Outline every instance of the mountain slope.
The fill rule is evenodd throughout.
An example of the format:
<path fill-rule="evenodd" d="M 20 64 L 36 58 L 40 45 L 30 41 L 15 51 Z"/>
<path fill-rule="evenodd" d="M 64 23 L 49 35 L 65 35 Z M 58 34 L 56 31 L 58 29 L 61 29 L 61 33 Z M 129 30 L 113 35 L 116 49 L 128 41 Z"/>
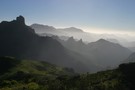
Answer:
<path fill-rule="evenodd" d="M 135 62 L 135 52 L 131 54 L 128 58 L 123 61 L 124 63 L 128 63 Z"/>
<path fill-rule="evenodd" d="M 121 61 L 122 61 L 128 57 L 132 52 L 128 49 L 118 44 L 107 41 L 103 39 L 101 39 L 95 42 L 89 43 L 88 45 L 89 51 L 94 57 L 97 62 L 98 63 L 103 66 L 113 66 L 111 67 L 119 65 Z"/>
<path fill-rule="evenodd" d="M 128 47 L 131 51 L 135 52 L 135 47 Z"/>
<path fill-rule="evenodd" d="M 16 74 L 20 72 L 21 73 L 27 74 L 40 75 L 46 75 L 44 76 L 50 75 L 56 77 L 56 76 L 65 75 L 73 75 L 74 73 L 73 69 L 64 68 L 60 67 L 57 66 L 43 61 L 31 60 L 19 60 L 15 58 L 11 57 L 0 57 L 0 74 L 1 74 L 0 76 L 4 76 L 8 75 L 7 76 L 11 75 L 10 77 L 15 75 L 13 74 Z M 10 78 L 8 77 L 3 77 L 6 78 Z M 6 74 L 8 73 L 9 75 Z M 2 77 L 1 79 L 3 79 Z"/>
<path fill-rule="evenodd" d="M 64 76 L 66 75 L 70 76 L 75 75 L 73 69 L 68 68 L 64 68 L 48 63 L 43 61 L 31 60 L 19 60 L 15 58 L 11 57 L 0 57 L 0 86 L 0 90 L 23 90 L 27 88 L 27 90 L 38 90 L 34 88 L 37 88 L 38 84 L 35 83 L 37 82 L 41 84 L 42 83 L 43 85 L 42 81 L 49 83 L 48 82 L 48 81 L 56 79 L 58 77 Z M 1 88 L 4 87 L 6 88 Z"/>
<path fill-rule="evenodd" d="M 32 24 L 30 27 L 34 29 L 36 33 L 41 34 L 45 34 L 43 33 L 48 34 L 58 34 L 58 35 L 63 33 L 61 32 L 52 26 L 45 25 L 37 24 Z"/>
<path fill-rule="evenodd" d="M 1 41 L 0 48 L 0 56 L 10 56 L 23 59 L 41 60 L 49 62 L 53 64 L 59 65 L 63 67 L 67 67 L 72 68 L 77 72 L 84 72 L 91 71 L 91 68 L 89 68 L 80 60 L 86 60 L 88 59 L 84 57 L 65 48 L 56 40 L 50 37 L 46 37 L 38 36 L 33 29 L 32 29 L 28 26 L 25 25 L 25 21 L 24 17 L 20 16 L 15 20 L 9 22 L 5 21 L 4 21 L 0 23 L 0 43 Z M 90 63 L 89 65 L 95 68 L 97 67 L 95 66 L 94 65 L 94 64 Z"/>
<path fill-rule="evenodd" d="M 90 74 L 88 73 L 79 75 L 75 74 L 74 73 L 71 69 L 64 69 L 60 67 L 44 62 L 40 61 L 22 60 L 16 60 L 15 58 L 7 57 L 1 57 L 0 60 L 0 69 L 3 68 L 7 68 L 4 70 L 5 72 L 0 71 L 0 80 L 1 80 L 0 85 L 0 89 L 3 90 L 24 90 L 22 89 L 31 90 L 134 90 L 135 88 L 135 75 L 134 71 L 135 67 L 135 63 L 124 64 L 118 65 L 120 66 L 116 69 L 99 72 L 94 74 Z M 5 63 L 6 65 L 3 64 Z"/>
<path fill-rule="evenodd" d="M 126 59 L 132 52 L 128 49 L 116 43 L 113 43 L 103 39 L 98 40 L 98 41 L 87 44 L 85 44 L 82 40 L 81 38 L 79 41 L 77 41 L 72 37 L 70 37 L 67 41 L 61 40 L 57 37 L 53 37 L 60 42 L 61 42 L 62 45 L 71 50 L 75 52 L 79 53 L 84 56 L 90 59 L 88 60 L 94 63 L 98 66 L 105 68 L 110 67 L 114 67 L 118 66 L 121 62 L 122 61 Z"/>

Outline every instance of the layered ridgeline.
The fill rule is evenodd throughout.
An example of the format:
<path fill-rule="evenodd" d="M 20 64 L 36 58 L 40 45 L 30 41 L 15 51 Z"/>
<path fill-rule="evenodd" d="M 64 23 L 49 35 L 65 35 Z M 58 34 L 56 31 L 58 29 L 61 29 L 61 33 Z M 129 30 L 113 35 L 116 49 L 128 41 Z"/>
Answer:
<path fill-rule="evenodd" d="M 125 47 L 124 47 L 118 43 L 120 43 L 119 40 L 115 39 L 116 38 L 112 39 L 111 35 L 109 36 L 109 35 L 106 37 L 111 37 L 109 38 L 106 39 L 108 40 L 102 39 L 100 39 L 96 41 L 92 42 L 90 42 L 97 39 L 101 37 L 99 36 L 97 37 L 97 35 L 93 34 L 87 33 L 80 29 L 72 27 L 68 28 L 65 28 L 59 29 L 52 26 L 36 24 L 34 24 L 30 26 L 34 29 L 35 29 L 36 33 L 38 33 L 42 36 L 51 36 L 59 41 L 62 45 L 68 49 L 69 49 L 84 56 L 90 60 L 88 61 L 95 63 L 96 65 L 106 69 L 109 68 L 115 67 L 117 66 L 124 60 L 132 53 L 132 51 Z M 85 45 L 84 40 L 87 41 L 88 44 L 86 44 Z M 82 39 L 78 40 L 74 40 L 76 39 L 79 39 L 81 37 Z M 89 64 L 88 62 L 84 62 L 84 63 Z M 107 35 L 101 35 L 101 36 L 105 36 Z M 69 36 L 73 36 L 74 37 L 69 37 Z M 96 38 L 96 39 L 93 39 L 93 37 Z M 57 36 L 59 37 L 56 37 Z M 82 40 L 83 38 L 83 41 Z M 88 43 L 89 42 L 91 43 Z"/>
<path fill-rule="evenodd" d="M 44 33 L 56 35 L 56 34 L 60 35 L 64 35 L 74 33 L 84 33 L 83 30 L 73 27 L 65 28 L 61 29 L 63 28 L 56 29 L 55 27 L 46 25 L 38 24 L 32 24 L 30 27 L 36 30 L 34 31 L 37 33 Z"/>
<path fill-rule="evenodd" d="M 126 59 L 121 63 L 128 63 L 135 62 L 135 52 L 133 53 Z"/>
<path fill-rule="evenodd" d="M 45 36 L 48 35 L 46 36 L 50 35 L 48 36 L 52 35 L 63 36 L 69 37 L 73 36 L 77 39 L 84 38 L 82 39 L 88 42 L 90 41 L 94 41 L 100 38 L 96 36 L 98 35 L 94 34 L 93 34 L 85 32 L 81 29 L 75 27 L 63 28 L 56 28 L 52 26 L 45 25 L 39 24 L 32 24 L 30 27 L 34 29 L 36 33 L 40 34 L 39 35 Z"/>
<path fill-rule="evenodd" d="M 67 40 L 66 41 L 64 40 L 59 39 L 59 37 L 55 36 L 52 37 L 54 38 L 60 42 L 61 42 L 62 45 L 71 50 L 75 52 L 79 53 L 84 56 L 88 58 L 94 63 L 97 65 L 107 69 L 108 68 L 115 67 L 119 65 L 122 61 L 128 58 L 128 57 L 132 52 L 128 49 L 124 47 L 119 44 L 110 42 L 106 40 L 102 39 L 99 40 L 95 42 L 93 42 L 86 44 L 81 40 L 83 39 L 77 40 L 76 40 L 72 37 L 71 37 Z"/>
<path fill-rule="evenodd" d="M 20 16 L 15 19 L 17 20 L 9 21 L 11 22 L 5 21 L 1 22 L 0 25 L 0 56 L 10 56 L 22 59 L 42 60 L 45 61 L 58 65 L 65 67 L 73 68 L 76 72 L 90 72 L 97 71 L 97 68 L 99 67 L 95 66 L 91 61 L 89 64 L 90 65 L 85 65 L 84 61 L 85 62 L 90 60 L 88 59 L 83 56 L 79 54 L 69 50 L 62 46 L 57 40 L 53 39 L 50 37 L 46 37 L 38 36 L 35 32 L 33 28 L 32 30 L 29 26 L 25 25 L 25 21 L 24 17 Z"/>
<path fill-rule="evenodd" d="M 114 67 L 119 65 L 121 61 L 122 61 L 128 57 L 132 52 L 127 48 L 124 47 L 119 44 L 110 42 L 106 40 L 102 39 L 99 40 L 95 42 L 93 42 L 88 44 L 89 52 L 90 53 L 94 56 L 94 58 L 99 65 L 111 67 L 111 66 Z"/>
<path fill-rule="evenodd" d="M 60 37 L 63 36 L 70 37 L 74 36 L 74 38 L 80 40 L 78 39 L 83 39 L 83 41 L 88 42 L 94 42 L 102 38 L 104 39 L 112 42 L 121 44 L 121 45 L 131 49 L 135 47 L 135 41 L 134 39 L 135 37 L 133 36 L 122 34 L 111 34 L 107 33 L 109 34 L 105 33 L 101 34 L 99 32 L 99 34 L 92 32 L 96 30 L 90 29 L 89 30 L 91 32 L 87 32 L 86 33 L 87 29 L 85 29 L 83 30 L 75 27 L 63 28 L 57 28 L 53 26 L 46 25 L 40 24 L 33 24 L 29 27 L 31 27 L 36 30 L 34 31 L 40 35 L 44 36 L 48 35 L 46 36 L 50 35 L 48 36 L 56 35 Z"/>
<path fill-rule="evenodd" d="M 117 69 L 99 72 L 94 74 L 89 74 L 89 73 L 78 75 L 74 73 L 72 69 L 62 68 L 55 65 L 50 64 L 42 61 L 22 60 L 17 60 L 16 58 L 8 57 L 1 57 L 0 60 L 0 90 L 134 90 L 135 88 L 135 73 L 134 71 L 135 67 L 135 63 L 125 64 L 121 64 Z"/>

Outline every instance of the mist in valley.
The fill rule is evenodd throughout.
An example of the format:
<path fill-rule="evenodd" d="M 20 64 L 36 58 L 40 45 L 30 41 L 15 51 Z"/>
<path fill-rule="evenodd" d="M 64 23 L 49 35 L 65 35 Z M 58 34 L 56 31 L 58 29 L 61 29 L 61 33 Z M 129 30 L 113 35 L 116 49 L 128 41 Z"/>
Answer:
<path fill-rule="evenodd" d="M 63 46 L 72 51 L 80 54 L 88 58 L 90 60 L 88 61 L 82 61 L 89 65 L 89 63 L 93 62 L 95 65 L 99 66 L 101 70 L 103 70 L 115 68 L 120 64 L 124 61 L 123 60 L 127 59 L 129 55 L 135 50 L 130 48 L 134 48 L 134 36 L 126 34 L 107 34 L 101 33 L 103 34 L 98 34 L 94 33 L 86 32 L 83 30 L 75 27 L 63 28 L 58 28 L 58 29 L 52 26 L 37 24 L 32 24 L 31 27 L 36 30 L 35 31 L 38 35 L 43 36 L 49 36 L 59 41 Z"/>

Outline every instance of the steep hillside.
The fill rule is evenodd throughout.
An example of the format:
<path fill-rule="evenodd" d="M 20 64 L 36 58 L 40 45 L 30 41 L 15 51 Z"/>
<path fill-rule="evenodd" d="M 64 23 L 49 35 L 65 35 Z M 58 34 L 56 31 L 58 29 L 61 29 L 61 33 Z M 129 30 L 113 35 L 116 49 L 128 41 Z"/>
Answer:
<path fill-rule="evenodd" d="M 36 81 L 40 81 L 39 82 L 46 80 L 45 81 L 49 80 L 53 80 L 58 77 L 60 77 L 64 75 L 66 75 L 70 76 L 75 75 L 74 70 L 69 68 L 65 68 L 59 67 L 55 65 L 42 61 L 32 60 L 20 60 L 13 57 L 0 57 L 0 82 L 1 80 L 0 85 L 0 90 L 2 86 L 11 87 L 13 88 L 11 90 L 18 90 L 20 88 L 22 90 L 24 86 L 25 88 L 25 83 L 32 83 Z M 9 90 L 8 88 L 4 88 L 6 89 L 1 89 L 4 90 Z M 34 89 L 27 89 L 30 90 L 36 90 Z M 13 86 L 16 85 L 18 86 Z M 34 87 L 33 85 L 32 87 Z"/>
<path fill-rule="evenodd" d="M 135 62 L 135 52 L 131 54 L 128 58 L 123 61 L 124 63 L 128 63 Z"/>
<path fill-rule="evenodd" d="M 134 71 L 135 67 L 135 63 L 123 64 L 120 65 L 117 69 L 104 71 L 93 74 L 89 74 L 89 73 L 79 75 L 74 73 L 72 69 L 65 68 L 65 69 L 48 63 L 40 61 L 22 60 L 16 60 L 15 58 L 7 57 L 1 57 L 0 60 L 0 82 L 0 90 L 45 90 L 134 90 L 135 88 L 135 73 Z"/>
<path fill-rule="evenodd" d="M 102 39 L 99 40 L 95 42 L 89 43 L 88 46 L 89 50 L 88 52 L 93 55 L 97 63 L 100 63 L 98 64 L 104 66 L 108 66 L 112 67 L 111 66 L 113 67 L 119 65 L 121 61 L 122 61 L 128 57 L 132 52 L 127 48 L 124 47 L 119 44 L 110 42 L 106 40 Z"/>
<path fill-rule="evenodd" d="M 131 51 L 135 52 L 135 47 L 128 47 Z"/>
<path fill-rule="evenodd" d="M 20 73 L 25 74 L 41 75 L 50 76 L 48 75 L 52 76 L 57 77 L 55 76 L 66 75 L 71 75 L 75 74 L 73 69 L 67 68 L 58 67 L 58 66 L 51 64 L 47 62 L 34 60 L 20 60 L 13 57 L 0 57 L 0 74 L 1 74 L 0 76 L 2 77 L 2 76 L 6 78 L 10 78 L 10 77 L 15 75 L 16 74 Z M 1 78 L 1 79 L 5 79 L 3 78 Z"/>

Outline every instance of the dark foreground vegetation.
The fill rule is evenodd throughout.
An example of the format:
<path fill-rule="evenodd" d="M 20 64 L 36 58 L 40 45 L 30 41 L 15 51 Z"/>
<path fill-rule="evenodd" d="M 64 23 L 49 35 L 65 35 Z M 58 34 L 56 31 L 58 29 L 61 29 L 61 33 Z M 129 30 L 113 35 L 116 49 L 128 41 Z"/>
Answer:
<path fill-rule="evenodd" d="M 1 57 L 0 60 L 0 90 L 135 90 L 135 72 L 134 74 L 135 67 L 135 63 L 125 64 L 121 64 L 117 69 L 99 72 L 94 74 L 88 74 L 90 73 L 82 74 L 76 74 L 72 69 L 64 68 L 59 67 L 42 61 L 26 60 L 20 60 L 10 57 Z"/>

